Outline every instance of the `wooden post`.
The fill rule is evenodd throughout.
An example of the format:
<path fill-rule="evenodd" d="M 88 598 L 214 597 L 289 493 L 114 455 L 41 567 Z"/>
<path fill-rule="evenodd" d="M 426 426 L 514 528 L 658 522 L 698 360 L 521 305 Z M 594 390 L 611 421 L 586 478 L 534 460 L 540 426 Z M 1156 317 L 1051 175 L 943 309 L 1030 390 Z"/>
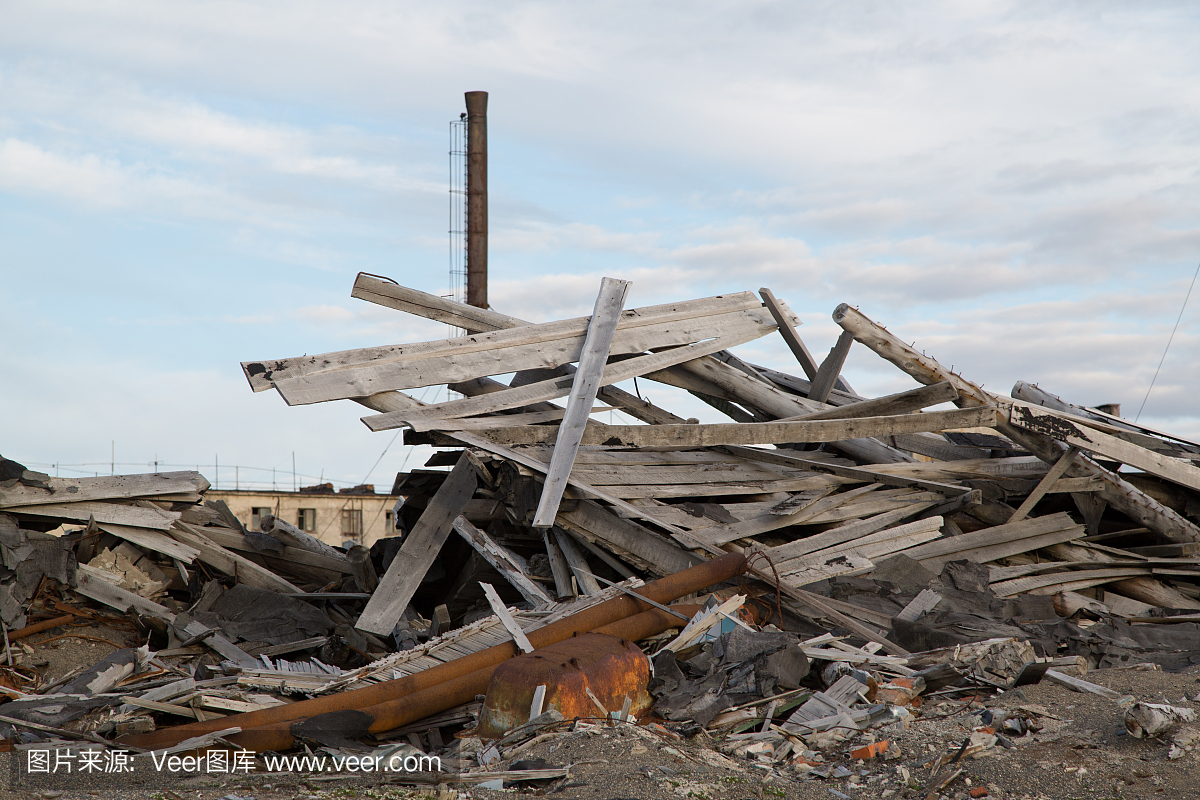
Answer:
<path fill-rule="evenodd" d="M 763 299 L 766 306 L 778 324 L 780 332 L 807 377 L 810 381 L 814 379 L 817 373 L 818 367 L 812 355 L 796 332 L 788 316 L 786 307 L 776 299 L 770 289 L 764 287 L 759 290 L 760 295 Z"/>
<path fill-rule="evenodd" d="M 818 402 L 826 402 L 830 392 L 834 387 L 853 341 L 853 335 L 844 330 L 822 364 L 813 380 L 808 399 Z"/>

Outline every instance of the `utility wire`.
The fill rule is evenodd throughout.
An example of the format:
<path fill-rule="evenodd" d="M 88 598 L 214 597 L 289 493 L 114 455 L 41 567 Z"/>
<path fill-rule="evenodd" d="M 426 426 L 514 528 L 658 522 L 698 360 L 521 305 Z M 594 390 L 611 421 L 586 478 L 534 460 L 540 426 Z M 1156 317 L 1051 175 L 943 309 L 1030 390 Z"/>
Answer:
<path fill-rule="evenodd" d="M 1166 347 L 1154 374 L 1138 412 L 1135 418 L 1135 422 L 1139 419 L 1163 364 L 1183 315 L 1189 298 L 1198 276 L 1200 276 L 1200 263 L 1197 268 L 1185 297 L 1180 311 L 1167 343 Z"/>

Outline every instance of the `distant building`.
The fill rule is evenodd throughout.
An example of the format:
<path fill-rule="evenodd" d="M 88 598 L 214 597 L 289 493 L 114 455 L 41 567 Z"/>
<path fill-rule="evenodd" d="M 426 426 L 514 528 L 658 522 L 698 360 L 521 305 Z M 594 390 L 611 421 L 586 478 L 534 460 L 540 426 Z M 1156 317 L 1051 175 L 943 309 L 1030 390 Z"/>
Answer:
<path fill-rule="evenodd" d="M 333 484 L 326 484 L 302 488 L 298 491 L 230 490 L 209 489 L 205 494 L 206 500 L 224 500 L 237 518 L 250 530 L 259 530 L 261 517 L 269 513 L 331 545 L 340 546 L 345 542 L 360 543 L 369 547 L 378 539 L 397 534 L 393 515 L 397 496 L 376 493 L 372 484 L 334 491 Z"/>

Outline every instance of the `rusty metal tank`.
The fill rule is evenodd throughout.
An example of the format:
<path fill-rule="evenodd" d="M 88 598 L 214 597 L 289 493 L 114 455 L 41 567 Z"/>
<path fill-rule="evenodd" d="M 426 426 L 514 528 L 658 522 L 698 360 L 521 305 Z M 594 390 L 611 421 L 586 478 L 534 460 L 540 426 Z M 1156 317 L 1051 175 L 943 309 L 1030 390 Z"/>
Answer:
<path fill-rule="evenodd" d="M 506 661 L 495 669 L 487 690 L 479 725 L 474 735 L 484 739 L 500 738 L 508 731 L 528 721 L 536 687 L 546 685 L 543 710 L 556 709 L 566 718 L 604 718 L 607 712 L 620 713 L 627 698 L 631 700 L 631 714 L 638 715 L 648 709 L 652 701 L 647 691 L 650 669 L 649 662 L 639 647 L 628 640 L 600 633 L 584 633 Z"/>

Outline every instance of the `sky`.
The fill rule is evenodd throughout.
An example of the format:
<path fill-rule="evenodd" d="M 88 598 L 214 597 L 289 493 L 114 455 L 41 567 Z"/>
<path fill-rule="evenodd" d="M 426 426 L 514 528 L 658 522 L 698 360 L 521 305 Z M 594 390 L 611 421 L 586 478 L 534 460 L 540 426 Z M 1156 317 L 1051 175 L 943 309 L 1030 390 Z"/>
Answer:
<path fill-rule="evenodd" d="M 348 297 L 356 274 L 364 270 L 437 295 L 450 293 L 449 125 L 464 109 L 464 91 L 488 90 L 491 307 L 536 322 L 589 314 L 602 276 L 632 280 L 627 308 L 769 287 L 805 322 L 798 332 L 820 359 L 838 337 L 831 311 L 845 301 L 948 366 L 1003 396 L 1021 379 L 1082 405 L 1119 402 L 1125 414 L 1173 433 L 1200 439 L 1200 288 L 1183 304 L 1200 259 L 1200 16 L 1195 3 L 1035 2 L 470 2 L 0 1 L 0 454 L 60 476 L 198 468 L 217 486 L 390 483 L 397 470 L 420 467 L 428 453 L 362 425 L 363 408 L 349 401 L 290 408 L 274 393 L 251 393 L 238 362 L 443 338 L 446 327 Z M 912 379 L 857 344 L 844 373 L 858 392 L 872 396 L 912 388 Z M 778 335 L 734 349 L 743 359 L 802 374 Z M 684 416 L 723 419 L 680 391 L 639 381 L 644 396 Z M 444 398 L 444 388 L 414 390 L 422 399 Z"/>

